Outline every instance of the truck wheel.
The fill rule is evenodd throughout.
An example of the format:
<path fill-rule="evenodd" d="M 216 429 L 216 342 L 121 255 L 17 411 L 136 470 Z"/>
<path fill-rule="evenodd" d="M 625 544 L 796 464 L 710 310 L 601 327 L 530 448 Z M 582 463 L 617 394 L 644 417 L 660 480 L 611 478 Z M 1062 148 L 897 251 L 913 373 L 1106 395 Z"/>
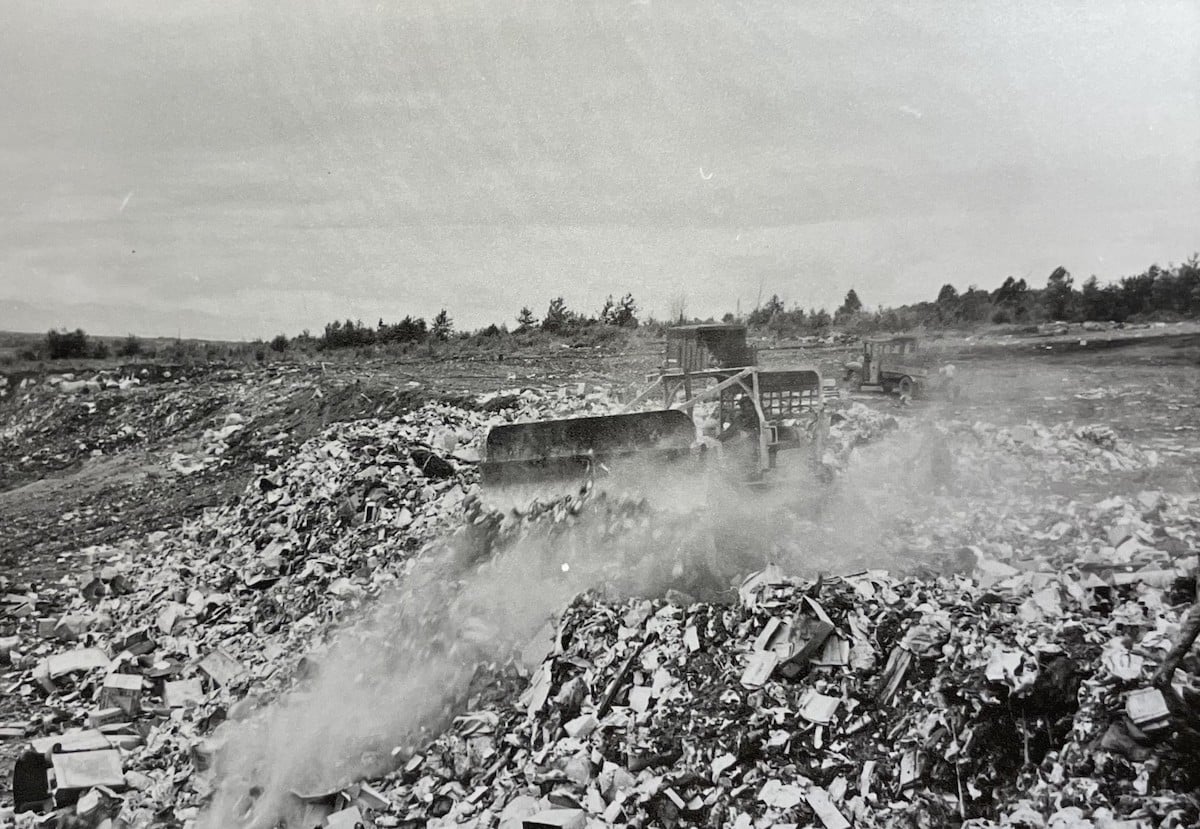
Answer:
<path fill-rule="evenodd" d="M 857 371 L 851 371 L 847 376 L 846 382 L 848 388 L 854 391 L 860 391 L 862 387 L 862 379 L 860 373 Z"/>
<path fill-rule="evenodd" d="M 897 387 L 901 396 L 912 397 L 915 388 L 915 384 L 911 377 L 905 376 L 900 379 Z"/>

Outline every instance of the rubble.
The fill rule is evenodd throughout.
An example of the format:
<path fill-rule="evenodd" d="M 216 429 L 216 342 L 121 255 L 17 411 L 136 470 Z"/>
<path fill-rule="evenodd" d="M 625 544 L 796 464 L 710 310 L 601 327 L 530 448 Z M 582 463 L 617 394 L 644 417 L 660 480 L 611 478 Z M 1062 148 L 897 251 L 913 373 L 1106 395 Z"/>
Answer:
<path fill-rule="evenodd" d="M 1084 786 L 1088 814 L 1130 806 L 1108 782 L 1108 795 L 1090 785 L 1093 764 L 1114 761 L 1095 751 L 1110 717 L 1099 716 L 1090 699 L 1125 699 L 1132 725 L 1167 722 L 1161 693 L 1098 671 L 1103 642 L 1120 624 L 1094 613 L 1076 578 L 1065 574 L 1036 583 L 1022 574 L 985 591 L 965 576 L 899 579 L 879 572 L 823 581 L 821 597 L 841 633 L 870 630 L 865 645 L 881 654 L 907 652 L 913 659 L 891 702 L 879 702 L 874 693 L 886 677 L 815 664 L 800 680 L 786 680 L 767 667 L 756 667 L 756 682 L 746 683 L 743 666 L 771 666 L 778 654 L 760 648 L 779 614 L 804 614 L 815 582 L 775 577 L 761 585 L 771 596 L 769 612 L 761 600 L 724 607 L 697 604 L 684 608 L 657 600 L 632 632 L 619 620 L 643 606 L 640 599 L 610 607 L 597 597 L 579 599 L 562 618 L 560 638 L 573 646 L 553 658 L 555 682 L 532 720 L 522 710 L 501 706 L 494 714 L 518 752 L 487 795 L 454 815 L 458 823 L 514 796 L 537 792 L 538 781 L 570 757 L 589 756 L 583 776 L 566 775 L 555 789 L 615 823 L 650 819 L 704 823 L 763 825 L 818 820 L 827 825 L 887 825 L 926 814 L 949 820 L 979 819 L 996 807 L 999 793 L 1022 780 L 1032 808 L 1058 815 L 1059 789 Z M 1027 626 L 1013 625 L 1026 598 L 1052 586 L 1074 611 Z M 391 801 L 422 812 L 418 791 L 439 785 L 428 778 L 396 782 Z M 891 597 L 862 606 L 858 585 L 863 578 Z M 635 763 L 636 757 L 665 752 L 674 757 L 668 771 Z M 946 620 L 944 634 L 930 638 L 920 631 L 929 615 Z M 649 676 L 666 690 L 657 705 L 646 704 Z M 1181 794 L 1171 803 L 1196 819 L 1195 803 Z M 454 734 L 437 740 L 426 756 L 450 750 Z M 684 643 L 685 630 L 702 630 L 698 652 Z M 618 791 L 603 781 L 623 769 L 626 784 Z M 583 678 L 584 695 L 555 693 Z M 575 727 L 582 716 L 599 722 L 584 735 Z M 626 676 L 627 655 L 636 655 L 634 671 Z M 600 702 L 615 699 L 605 712 Z"/>
<path fill-rule="evenodd" d="M 972 479 L 956 494 L 970 509 L 951 523 L 936 500 L 892 528 L 882 545 L 911 567 L 848 567 L 818 575 L 788 567 L 790 548 L 775 549 L 782 566 L 761 567 L 720 596 L 700 574 L 668 595 L 637 596 L 635 562 L 619 558 L 598 566 L 604 577 L 519 641 L 503 641 L 484 614 L 455 630 L 472 690 L 444 724 L 368 763 L 374 773 L 299 795 L 307 825 L 580 827 L 601 825 L 1048 826 L 1188 825 L 1200 819 L 1194 799 L 1200 664 L 1186 658 L 1163 688 L 1152 682 L 1195 595 L 1200 499 L 1157 489 L 1091 501 L 1044 493 L 1040 482 L 1153 467 L 1156 459 L 1102 429 L 949 422 L 941 426 L 955 465 L 986 471 L 1018 463 L 1030 482 L 1029 492 L 1000 493 Z M 187 521 L 181 530 L 89 549 L 90 565 L 55 585 L 3 585 L 3 689 L 36 703 L 27 721 L 0 724 L 0 739 L 19 740 L 54 771 L 53 808 L 93 826 L 195 825 L 220 786 L 218 726 L 248 724 L 277 698 L 320 674 L 330 634 L 406 578 L 440 538 L 458 537 L 460 552 L 511 546 L 532 533 L 558 539 L 592 510 L 606 517 L 605 537 L 653 524 L 665 549 L 687 523 L 645 518 L 646 506 L 568 498 L 513 515 L 489 511 L 476 499 L 474 462 L 488 424 L 547 413 L 597 411 L 613 404 L 605 394 L 551 396 L 520 391 L 474 411 L 436 403 L 391 419 L 338 423 L 257 473 L 238 502 Z M 918 434 L 913 424 L 855 403 L 839 409 L 825 463 L 846 477 L 859 474 L 863 447 L 894 439 L 903 466 Z M 815 524 L 794 518 L 809 560 L 819 562 L 823 541 Z M 685 571 L 699 560 L 682 553 L 662 566 Z M 456 601 L 451 578 L 427 599 Z M 213 432 L 212 447 L 242 431 Z"/>

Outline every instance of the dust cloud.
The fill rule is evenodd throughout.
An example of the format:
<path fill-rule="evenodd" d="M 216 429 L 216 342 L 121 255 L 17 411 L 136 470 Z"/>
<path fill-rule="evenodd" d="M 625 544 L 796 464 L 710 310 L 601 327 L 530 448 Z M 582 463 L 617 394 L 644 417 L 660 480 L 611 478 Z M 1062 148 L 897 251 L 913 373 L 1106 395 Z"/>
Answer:
<path fill-rule="evenodd" d="M 502 667 L 580 592 L 597 591 L 611 597 L 660 595 L 672 588 L 699 600 L 732 600 L 741 577 L 773 561 L 792 573 L 844 572 L 891 564 L 881 542 L 911 517 L 919 488 L 930 485 L 927 452 L 942 432 L 905 426 L 882 444 L 856 450 L 832 484 L 799 463 L 791 470 L 782 456 L 779 483 L 766 491 L 731 485 L 719 475 L 664 475 L 649 469 L 627 470 L 641 495 L 652 488 L 654 499 L 604 491 L 564 497 L 521 513 L 488 509 L 472 498 L 463 524 L 451 537 L 417 558 L 400 583 L 375 601 L 362 618 L 334 633 L 312 676 L 299 682 L 294 690 L 245 721 L 224 723 L 214 738 L 224 746 L 216 758 L 216 793 L 200 827 L 299 825 L 304 796 L 333 792 L 363 778 L 379 777 L 395 769 L 463 711 L 471 682 L 479 668 Z"/>

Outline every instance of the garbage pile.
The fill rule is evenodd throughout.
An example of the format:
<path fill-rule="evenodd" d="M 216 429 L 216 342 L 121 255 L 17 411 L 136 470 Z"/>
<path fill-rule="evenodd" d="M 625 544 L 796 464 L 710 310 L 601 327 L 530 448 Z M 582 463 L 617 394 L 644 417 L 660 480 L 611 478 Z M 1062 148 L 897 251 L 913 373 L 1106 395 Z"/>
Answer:
<path fill-rule="evenodd" d="M 1185 660 L 1168 690 L 1149 682 L 1194 594 L 1200 502 L 1159 491 L 1094 503 L 965 490 L 971 520 L 950 520 L 933 506 L 893 523 L 888 545 L 921 551 L 922 571 L 905 576 L 875 570 L 803 579 L 768 566 L 734 588 L 724 572 L 701 579 L 702 568 L 727 560 L 726 550 L 700 545 L 714 527 L 692 515 L 665 520 L 646 505 L 584 495 L 536 505 L 519 515 L 488 510 L 474 497 L 475 463 L 487 426 L 509 420 L 610 410 L 607 392 L 522 392 L 481 400 L 478 411 L 434 403 L 396 418 L 339 423 L 257 471 L 240 501 L 167 532 L 85 551 L 86 571 L 39 588 L 0 581 L 0 683 L 22 714 L 0 723 L 0 739 L 26 745 L 14 776 L 14 811 L 58 812 L 85 826 L 194 826 L 225 785 L 263 792 L 262 780 L 232 780 L 221 760 L 224 736 L 249 731 L 291 692 L 302 697 L 330 668 L 337 645 L 411 665 L 442 664 L 446 695 L 405 701 L 428 714 L 411 734 L 377 733 L 394 744 L 353 743 L 344 778 L 285 790 L 298 826 L 815 825 L 1014 825 L 1072 827 L 1183 826 L 1200 818 L 1187 792 L 1196 763 L 1185 700 L 1200 666 Z M 950 423 L 945 433 L 964 443 L 957 464 L 981 464 L 996 452 L 1043 453 L 1056 470 L 1137 457 L 1100 433 L 1048 432 L 1020 442 L 989 426 Z M 870 460 L 849 450 L 911 426 L 855 403 L 832 426 L 849 478 Z M 499 590 L 491 557 L 520 564 L 539 591 L 526 615 Z M 361 664 L 340 680 L 353 701 L 395 675 Z M 401 596 L 361 629 L 344 625 L 397 589 Z M 785 528 L 790 543 L 818 544 L 798 517 Z M 266 820 L 253 795 L 235 818 Z M 337 745 L 322 723 L 314 742 Z M 235 768 L 247 775 L 269 773 L 252 764 Z"/>
<path fill-rule="evenodd" d="M 194 419 L 202 419 L 225 403 L 218 397 L 207 398 L 203 406 L 184 390 L 166 390 L 148 407 L 142 399 L 135 405 L 129 405 L 125 393 L 115 392 L 86 396 L 55 394 L 43 390 L 28 392 L 29 398 L 0 434 L 0 450 L 12 455 L 22 448 L 10 474 L 41 474 L 66 467 L 84 458 L 114 453 L 134 445 L 139 445 L 169 429 L 184 427 Z"/>
<path fill-rule="evenodd" d="M 235 507 L 209 511 L 178 534 L 162 534 L 85 552 L 94 567 L 33 592 L 5 584 L 6 658 L 17 672 L 10 691 L 34 702 L 42 693 L 73 704 L 44 720 L 9 725 L 9 736 L 86 725 L 136 751 L 126 767 L 138 768 L 138 751 L 146 751 L 146 715 L 171 728 L 185 720 L 195 734 L 198 727 L 181 709 L 191 710 L 211 694 L 228 700 L 231 682 L 263 679 L 293 666 L 291 646 L 327 626 L 347 608 L 361 603 L 374 586 L 458 512 L 465 482 L 474 469 L 439 456 L 411 441 L 451 429 L 468 413 L 435 408 L 390 421 L 340 424 L 272 471 L 264 469 Z M 120 706 L 105 685 L 119 683 L 133 701 Z M 141 683 L 156 702 L 144 698 Z"/>
<path fill-rule="evenodd" d="M 851 454 L 856 447 L 877 440 L 890 431 L 899 427 L 900 423 L 895 416 L 882 413 L 860 402 L 834 401 L 827 405 L 831 411 L 829 433 L 822 462 L 826 467 L 842 470 L 849 462 Z"/>
<path fill-rule="evenodd" d="M 732 826 L 821 825 L 825 827 L 970 824 L 1075 827 L 1188 826 L 1200 819 L 1200 803 L 1185 793 L 1196 785 L 1197 745 L 1169 746 L 1182 718 L 1169 712 L 1162 692 L 1148 685 L 1153 666 L 1169 645 L 1170 591 L 1152 587 L 1088 588 L 1075 576 L 1025 572 L 985 587 L 966 574 L 936 579 L 895 578 L 879 571 L 826 580 L 797 580 L 769 568 L 745 580 L 733 605 L 696 604 L 678 600 L 633 600 L 615 604 L 593 595 L 582 596 L 565 612 L 523 694 L 464 713 L 450 730 L 371 790 L 389 805 L 380 826 Z M 1157 608 L 1158 623 L 1127 609 L 1145 604 Z M 365 804 L 350 790 L 341 801 L 357 812 Z M 1192 690 L 1193 675 L 1180 672 L 1176 683 Z M 1112 602 L 1128 610 L 1111 615 Z"/>
<path fill-rule="evenodd" d="M 489 423 L 543 416 L 553 408 L 591 409 L 605 404 L 603 391 L 584 396 L 559 394 L 547 399 L 526 391 L 497 413 L 482 413 L 434 403 L 398 418 L 337 424 L 274 467 L 264 465 L 235 506 L 207 511 L 177 533 L 161 533 L 85 549 L 77 558 L 79 570 L 53 585 L 0 584 L 1 659 L 13 670 L 4 687 L 26 703 L 15 709 L 36 712 L 43 694 L 71 703 L 51 716 L 3 723 L 2 737 L 13 740 L 82 725 L 123 740 L 127 749 L 139 742 L 135 720 L 171 714 L 197 734 L 191 715 L 200 699 L 230 699 L 229 677 L 238 676 L 248 684 L 289 675 L 311 642 L 404 569 L 410 556 L 461 518 L 466 492 L 474 480 L 479 444 Z M 108 674 L 131 686 L 136 678 L 157 695 L 155 706 L 127 706 L 116 712 L 104 687 Z M 218 459 L 225 443 L 243 430 L 246 419 L 230 414 L 205 433 Z M 198 666 L 205 655 L 224 665 L 226 677 L 218 681 Z M 138 768 L 137 756 L 123 764 L 128 769 Z"/>
<path fill-rule="evenodd" d="M 399 413 L 419 404 L 429 393 L 380 382 L 372 385 L 322 379 L 316 366 L 275 365 L 246 370 L 201 367 L 187 373 L 167 370 L 131 390 L 105 389 L 97 393 L 64 393 L 36 376 L 19 381 L 11 398 L 0 403 L 0 489 L 12 492 L 6 532 L 0 540 L 0 563 L 21 567 L 94 544 L 111 543 L 193 519 L 209 504 L 227 502 L 242 490 L 258 462 L 273 466 L 330 423 Z"/>
<path fill-rule="evenodd" d="M 517 388 L 504 389 L 479 396 L 475 402 L 479 409 L 486 412 L 503 414 L 506 420 L 516 422 L 554 417 L 560 418 L 613 413 L 622 405 L 611 387 L 584 383 L 579 383 L 569 387 L 561 387 L 553 389 Z M 652 407 L 656 401 L 647 401 L 647 406 Z"/>
<path fill-rule="evenodd" d="M 5 404 L 8 411 L 0 436 L 0 456 L 8 459 L 6 474 L 0 477 L 0 484 L 39 477 L 74 465 L 84 460 L 149 445 L 166 438 L 220 426 L 216 413 L 241 406 L 245 411 L 270 409 L 272 402 L 262 388 L 270 380 L 264 372 L 260 383 L 222 385 L 225 378 L 220 371 L 208 371 L 203 378 L 207 384 L 201 393 L 194 385 L 198 379 L 185 371 L 155 367 L 155 372 L 145 369 L 125 378 L 115 371 L 77 379 L 72 375 L 52 376 L 40 382 L 28 377 Z"/>
<path fill-rule="evenodd" d="M 1026 424 L 1006 429 L 978 422 L 972 429 L 981 441 L 1005 448 L 1042 463 L 1046 461 L 1066 463 L 1076 473 L 1084 467 L 1097 472 L 1151 468 L 1158 465 L 1159 460 L 1156 451 L 1143 452 L 1127 441 L 1121 440 L 1111 428 L 1098 424 L 1089 424 L 1077 428 L 1068 423 L 1051 427 L 1031 422 Z"/>

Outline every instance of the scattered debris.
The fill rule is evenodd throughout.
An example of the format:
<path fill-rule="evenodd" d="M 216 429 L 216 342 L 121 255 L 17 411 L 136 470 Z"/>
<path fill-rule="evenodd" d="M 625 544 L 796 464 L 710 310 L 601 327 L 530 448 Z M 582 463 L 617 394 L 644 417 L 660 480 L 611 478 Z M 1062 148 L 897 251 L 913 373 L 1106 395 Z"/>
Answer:
<path fill-rule="evenodd" d="M 508 642 L 481 617 L 432 647 L 459 648 L 472 686 L 437 728 L 354 763 L 373 772 L 291 795 L 298 826 L 584 827 L 589 825 L 852 826 L 926 825 L 1083 827 L 1195 825 L 1200 747 L 1200 663 L 1176 647 L 1196 593 L 1200 499 L 1157 490 L 1095 502 L 1056 496 L 963 492 L 979 508 L 949 524 L 933 509 L 894 529 L 886 542 L 915 562 L 906 572 L 861 568 L 801 577 L 773 564 L 732 583 L 726 572 L 651 598 L 600 589 L 580 594 L 530 641 Z M 606 537 L 636 523 L 644 506 L 574 496 L 509 515 L 487 509 L 475 498 L 473 456 L 489 423 L 557 411 L 566 401 L 523 393 L 495 398 L 479 412 L 436 403 L 391 419 L 337 424 L 260 471 L 238 502 L 187 521 L 181 530 L 89 549 L 73 576 L 51 585 L 0 584 L 2 690 L 28 700 L 36 715 L 0 724 L 0 738 L 25 745 L 19 806 L 96 825 L 195 826 L 221 783 L 219 725 L 249 726 L 264 706 L 321 673 L 328 634 L 405 576 L 438 539 L 455 537 L 464 551 L 485 550 L 539 527 L 552 534 L 576 525 L 586 509 L 607 510 Z M 1157 460 L 1107 429 L 950 423 L 945 431 L 956 464 L 1026 464 L 1040 480 L 1154 468 Z M 853 402 L 840 408 L 824 463 L 844 475 L 857 474 L 859 448 L 892 432 L 910 436 L 911 425 Z M 226 418 L 200 456 L 219 459 L 246 424 Z M 630 578 L 629 561 L 613 561 L 613 585 Z M 663 520 L 659 539 L 667 548 L 676 524 Z M 572 398 L 582 411 L 612 402 Z M 795 552 L 782 544 L 771 553 L 783 563 Z M 1170 654 L 1170 676 L 1154 678 Z"/>

